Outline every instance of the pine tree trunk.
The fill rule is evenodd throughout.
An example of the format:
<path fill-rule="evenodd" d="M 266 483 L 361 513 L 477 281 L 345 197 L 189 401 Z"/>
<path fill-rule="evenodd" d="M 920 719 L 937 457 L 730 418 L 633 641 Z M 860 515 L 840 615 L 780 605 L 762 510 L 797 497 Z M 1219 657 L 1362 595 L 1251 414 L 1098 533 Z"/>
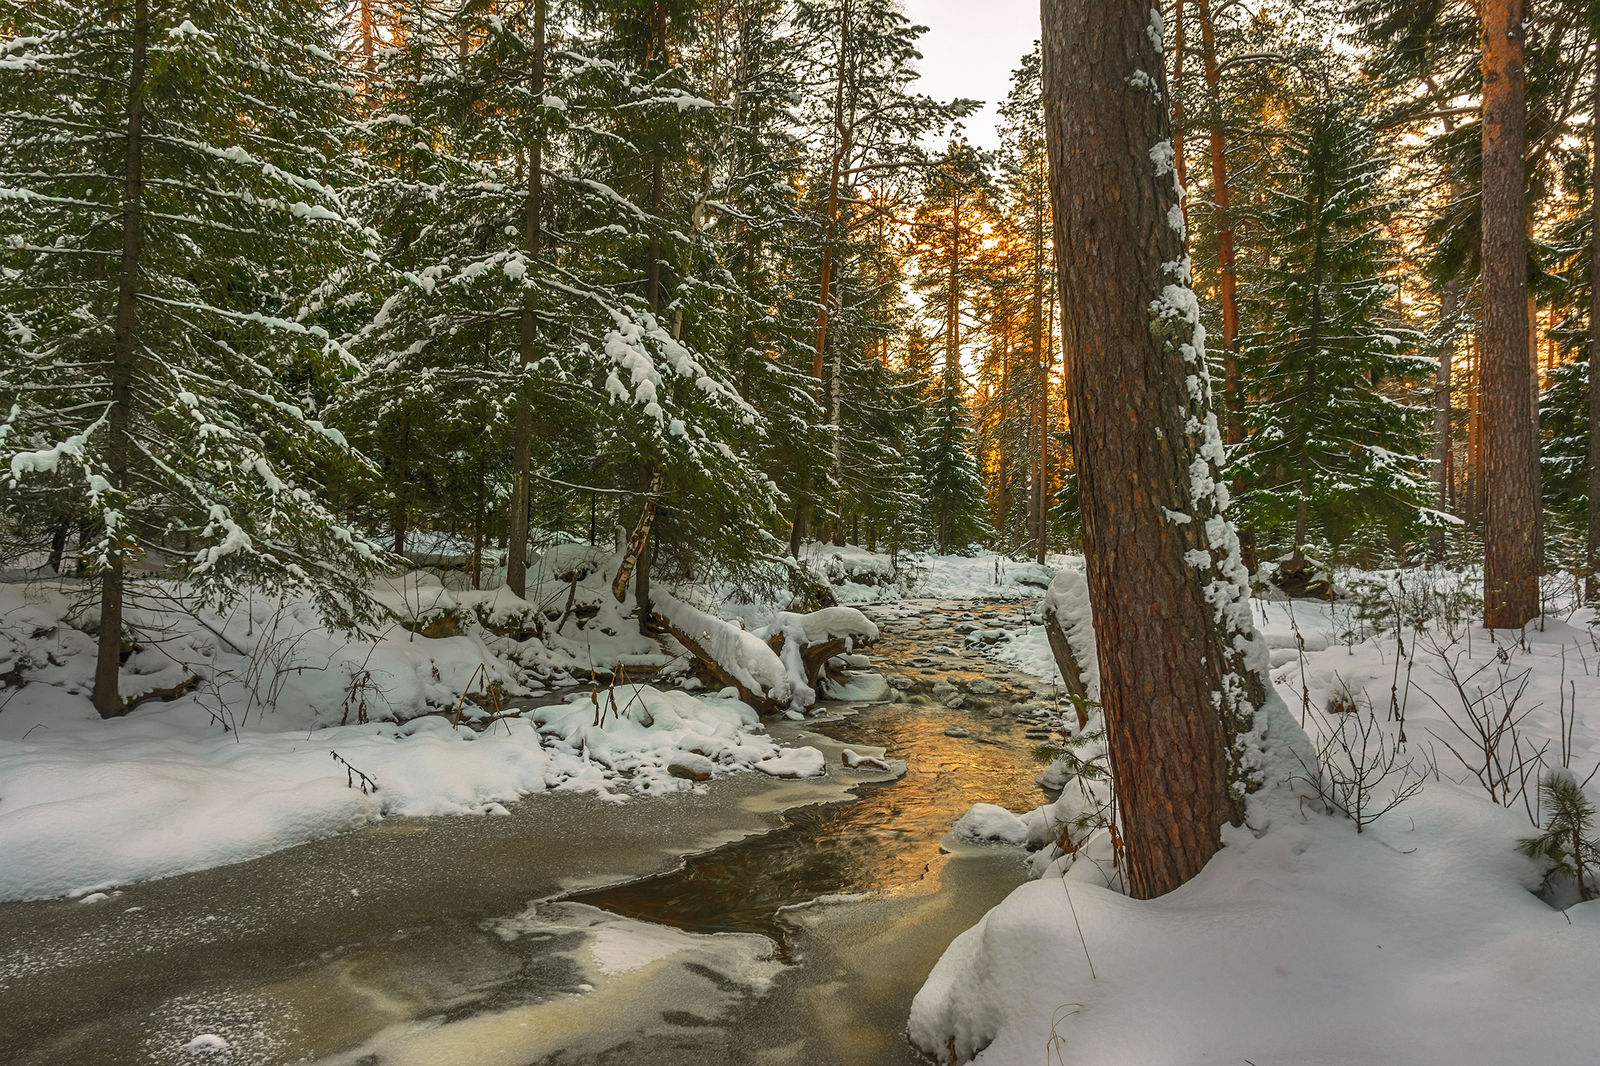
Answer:
<path fill-rule="evenodd" d="M 1045 562 L 1048 540 L 1048 507 L 1051 356 L 1046 341 L 1046 331 L 1044 323 L 1044 242 L 1040 214 L 1035 212 L 1035 228 L 1033 244 L 1033 263 L 1034 283 L 1032 289 L 1033 305 L 1031 309 L 1032 345 L 1039 376 L 1038 419 L 1038 466 L 1034 483 L 1035 561 L 1041 565 Z"/>
<path fill-rule="evenodd" d="M 1587 532 L 1585 546 L 1585 598 L 1591 603 L 1600 602 L 1600 56 L 1597 56 L 1594 77 L 1591 128 L 1593 151 L 1591 171 L 1591 244 L 1588 364 L 1589 404 L 1587 491 Z"/>
<path fill-rule="evenodd" d="M 1481 329 L 1473 335 L 1467 393 L 1468 403 L 1468 466 L 1466 478 L 1467 511 L 1470 529 L 1481 533 L 1482 519 L 1482 496 L 1481 489 L 1482 457 L 1482 334 Z"/>
<path fill-rule="evenodd" d="M 1537 447 L 1530 408 L 1526 269 L 1525 104 L 1522 0 L 1484 0 L 1483 13 L 1482 339 L 1483 535 L 1485 550 L 1485 625 L 1490 628 L 1519 628 L 1537 615 L 1539 607 L 1535 534 L 1537 523 Z"/>
<path fill-rule="evenodd" d="M 147 0 L 134 0 L 127 111 L 127 132 L 122 221 L 123 237 L 119 285 L 112 342 L 111 403 L 107 423 L 107 459 L 113 491 L 127 491 L 134 378 L 136 307 L 141 272 L 143 204 L 142 150 L 143 146 L 144 92 L 149 25 Z M 97 657 L 92 703 L 103 718 L 124 714 L 127 708 L 119 689 L 125 576 L 123 546 L 114 541 L 121 536 L 113 527 L 105 529 L 107 565 L 101 580 Z"/>
<path fill-rule="evenodd" d="M 52 532 L 51 546 L 48 558 L 48 564 L 53 573 L 62 574 L 68 530 L 68 525 L 64 521 L 56 526 Z"/>
<path fill-rule="evenodd" d="M 1180 189 L 1187 193 L 1186 161 L 1184 155 L 1185 115 L 1182 96 L 1182 87 L 1187 50 L 1186 43 L 1185 0 L 1175 0 L 1174 21 L 1174 38 L 1175 42 L 1172 80 L 1171 84 L 1174 167 Z M 1188 198 L 1185 194 L 1182 199 L 1182 212 L 1186 230 L 1189 224 L 1188 209 Z"/>
<path fill-rule="evenodd" d="M 1221 307 L 1224 378 L 1224 400 L 1220 414 L 1227 445 L 1232 450 L 1244 442 L 1243 426 L 1237 417 L 1243 403 L 1241 379 L 1237 361 L 1237 339 L 1239 326 L 1235 240 L 1226 152 L 1226 137 L 1221 114 L 1220 65 L 1216 52 L 1215 29 L 1209 0 L 1197 0 L 1202 42 L 1203 64 L 1209 114 L 1208 137 L 1218 248 L 1219 294 Z M 1242 530 L 1240 536 L 1245 565 L 1252 574 L 1258 568 L 1253 530 Z M 1242 479 L 1236 478 L 1233 483 L 1234 494 L 1241 494 L 1246 487 Z"/>
<path fill-rule="evenodd" d="M 1527 300 L 1529 387 L 1529 400 L 1534 454 L 1533 458 L 1534 528 L 1533 542 L 1536 574 L 1541 576 L 1545 573 L 1544 542 L 1543 483 L 1539 460 L 1540 440 L 1540 393 L 1538 315 L 1536 300 L 1530 290 Z"/>
<path fill-rule="evenodd" d="M 1453 279 L 1445 283 L 1441 294 L 1440 323 L 1445 335 L 1437 350 L 1438 367 L 1436 381 L 1434 426 L 1435 442 L 1433 477 L 1437 509 L 1443 514 L 1450 511 L 1450 470 L 1451 442 L 1450 425 L 1453 358 L 1454 345 L 1453 326 L 1459 313 L 1460 281 Z M 1435 561 L 1442 559 L 1447 548 L 1444 528 L 1434 528 L 1429 535 L 1429 553 Z"/>
<path fill-rule="evenodd" d="M 362 69 L 369 82 L 376 71 L 375 36 L 375 16 L 372 0 L 359 0 L 358 28 L 361 45 L 361 52 L 363 59 Z M 370 92 L 371 88 L 369 83 L 365 88 Z"/>
<path fill-rule="evenodd" d="M 506 585 L 515 596 L 525 597 L 531 485 L 531 451 L 534 425 L 532 409 L 525 394 L 514 415 L 512 491 L 509 542 L 506 560 Z M 527 175 L 528 187 L 523 203 L 522 234 L 529 271 L 535 270 L 541 251 L 542 203 L 543 121 L 539 121 L 528 149 Z M 519 362 L 525 375 L 537 359 L 538 322 L 534 291 L 524 288 L 519 322 Z M 541 100 L 544 94 L 545 70 L 546 0 L 534 0 L 534 50 L 530 92 L 533 99 Z"/>
<path fill-rule="evenodd" d="M 1174 173 L 1152 165 L 1152 149 L 1171 136 L 1160 42 L 1151 41 L 1149 0 L 1046 0 L 1042 5 L 1045 110 L 1067 370 L 1067 392 L 1082 499 L 1087 577 L 1096 621 L 1102 693 L 1132 895 L 1161 896 L 1195 875 L 1219 846 L 1220 827 L 1242 818 L 1242 804 L 1230 788 L 1230 751 L 1266 695 L 1265 679 L 1244 665 L 1239 618 L 1208 603 L 1206 590 L 1220 580 L 1240 605 L 1245 581 L 1232 528 L 1216 511 L 1221 449 L 1204 380 L 1191 391 L 1197 322 L 1182 311 L 1158 318 L 1166 285 L 1182 284 L 1183 237 L 1167 222 L 1179 202 Z M 1193 463 L 1211 479 L 1194 476 Z"/>
<path fill-rule="evenodd" d="M 829 185 L 824 219 L 822 255 L 819 274 L 819 301 L 813 369 L 813 377 L 819 380 L 823 377 L 831 294 L 835 234 L 843 168 L 851 149 L 851 125 L 846 116 L 846 87 L 851 34 L 851 0 L 843 0 L 840 10 L 840 38 L 833 110 L 836 141 L 831 160 Z"/>

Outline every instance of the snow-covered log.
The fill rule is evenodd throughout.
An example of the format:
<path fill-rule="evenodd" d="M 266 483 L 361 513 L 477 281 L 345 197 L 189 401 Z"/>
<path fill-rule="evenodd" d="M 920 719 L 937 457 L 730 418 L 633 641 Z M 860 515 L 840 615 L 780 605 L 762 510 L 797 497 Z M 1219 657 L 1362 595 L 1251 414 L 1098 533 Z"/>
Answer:
<path fill-rule="evenodd" d="M 651 598 L 651 612 L 658 624 L 674 636 L 723 686 L 735 688 L 744 702 L 762 713 L 777 713 L 789 707 L 793 691 L 788 672 L 779 656 L 768 643 L 755 634 L 684 603 L 667 594 L 657 592 Z"/>
<path fill-rule="evenodd" d="M 1064 569 L 1055 576 L 1043 602 L 1044 623 L 1054 659 L 1065 684 L 1078 703 L 1079 725 L 1083 729 L 1087 720 L 1087 702 L 1099 699 L 1099 684 L 1097 654 L 1089 595 L 1085 575 Z"/>
<path fill-rule="evenodd" d="M 780 612 L 769 626 L 751 632 L 683 603 L 670 595 L 658 593 L 651 598 L 651 613 L 662 628 L 669 632 L 723 685 L 735 688 L 743 700 L 763 713 L 778 713 L 788 709 L 803 710 L 816 702 L 818 686 L 831 659 L 868 645 L 878 637 L 878 627 L 855 608 L 833 607 L 805 614 Z"/>

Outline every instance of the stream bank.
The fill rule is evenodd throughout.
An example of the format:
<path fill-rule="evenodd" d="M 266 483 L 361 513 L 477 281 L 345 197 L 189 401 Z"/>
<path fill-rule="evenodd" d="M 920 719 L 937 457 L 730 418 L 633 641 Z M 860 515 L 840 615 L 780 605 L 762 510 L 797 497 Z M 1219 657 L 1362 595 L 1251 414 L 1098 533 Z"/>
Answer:
<path fill-rule="evenodd" d="M 0 906 L 0 1046 L 7 1062 L 105 1064 L 205 1062 L 496 1063 L 655 1061 L 886 1063 L 914 1060 L 902 1034 L 908 1002 L 945 945 L 1023 879 L 1016 849 L 940 849 L 952 820 L 979 799 L 1023 809 L 1037 802 L 1028 718 L 1047 708 L 1048 687 L 986 664 L 958 626 L 980 632 L 1011 622 L 1015 608 L 917 603 L 878 611 L 886 633 L 874 656 L 906 703 L 829 709 L 836 718 L 773 726 L 776 737 L 823 748 L 831 768 L 827 781 L 777 782 L 746 774 L 716 781 L 703 791 L 615 804 L 576 794 L 538 795 L 511 806 L 510 817 L 399 819 L 237 865 L 129 887 L 99 904 L 58 901 Z M 844 746 L 907 760 L 905 777 L 847 774 L 839 767 Z M 227 1042 L 192 1046 L 203 1035 Z"/>

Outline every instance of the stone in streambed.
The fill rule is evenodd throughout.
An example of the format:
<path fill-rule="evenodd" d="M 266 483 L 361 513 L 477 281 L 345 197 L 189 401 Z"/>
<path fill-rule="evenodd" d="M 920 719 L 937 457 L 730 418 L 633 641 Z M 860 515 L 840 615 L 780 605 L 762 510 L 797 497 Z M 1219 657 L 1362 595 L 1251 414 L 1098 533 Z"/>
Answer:
<path fill-rule="evenodd" d="M 715 769 L 715 764 L 708 758 L 690 753 L 683 753 L 672 760 L 667 767 L 667 772 L 673 777 L 696 782 L 702 782 L 710 779 Z"/>

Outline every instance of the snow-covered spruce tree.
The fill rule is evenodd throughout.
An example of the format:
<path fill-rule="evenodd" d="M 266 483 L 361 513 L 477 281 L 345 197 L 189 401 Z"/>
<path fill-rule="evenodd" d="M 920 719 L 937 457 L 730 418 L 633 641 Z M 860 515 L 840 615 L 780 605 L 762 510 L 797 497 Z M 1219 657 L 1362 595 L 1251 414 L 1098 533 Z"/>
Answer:
<path fill-rule="evenodd" d="M 615 516 L 635 530 L 616 588 L 631 574 L 648 574 L 649 546 L 669 537 L 742 564 L 769 547 L 762 537 L 771 524 L 770 487 L 745 451 L 762 438 L 760 420 L 713 357 L 691 349 L 686 324 L 719 319 L 685 313 L 704 307 L 667 272 L 691 225 L 674 214 L 684 182 L 653 186 L 653 163 L 634 141 L 636 110 L 660 112 L 646 130 L 687 115 L 681 136 L 711 137 L 712 102 L 686 92 L 673 69 L 651 79 L 630 66 L 633 23 L 558 0 L 530 0 L 497 8 L 417 6 L 403 43 L 381 63 L 386 103 L 367 123 L 377 162 L 364 197 L 402 275 L 360 340 L 367 365 L 349 414 L 378 411 L 382 436 L 373 449 L 394 472 L 391 499 L 416 479 L 407 470 L 418 433 L 487 432 L 511 457 L 509 499 L 507 585 L 525 592 L 519 548 L 531 527 L 561 528 L 588 486 L 609 503 L 605 529 Z M 400 532 L 418 518 L 400 510 L 392 522 Z M 709 255 L 694 267 L 713 273 L 719 264 Z M 639 201 L 655 195 L 661 219 Z M 708 327 L 693 336 L 726 342 Z"/>
<path fill-rule="evenodd" d="M 1266 192 L 1268 199 L 1252 230 L 1271 258 L 1246 287 L 1239 367 L 1247 402 L 1238 415 L 1247 437 L 1229 458 L 1247 488 L 1238 500 L 1246 523 L 1260 536 L 1263 548 L 1289 549 L 1297 566 L 1314 527 L 1336 547 L 1363 527 L 1378 527 L 1399 552 L 1422 515 L 1433 515 L 1424 449 L 1429 412 L 1411 398 L 1435 362 L 1413 354 L 1420 339 L 1396 314 L 1388 272 L 1397 256 L 1385 229 L 1396 209 L 1381 182 L 1389 161 L 1378 153 L 1358 99 L 1341 95 L 1308 103 L 1290 113 Z"/>
<path fill-rule="evenodd" d="M 1549 383 L 1540 400 L 1542 490 L 1546 540 L 1553 547 L 1564 541 L 1573 547 L 1556 557 L 1562 562 L 1572 558 L 1581 572 L 1588 510 L 1590 421 L 1589 366 L 1585 359 L 1560 364 L 1550 375 Z"/>
<path fill-rule="evenodd" d="M 920 456 L 923 503 L 936 548 L 942 553 L 962 552 L 982 540 L 987 530 L 986 501 L 974 454 L 969 412 L 960 366 L 946 367 L 935 382 L 929 398 L 929 412 L 922 439 Z"/>
<path fill-rule="evenodd" d="M 524 587 L 531 468 L 549 468 L 554 445 L 585 418 L 592 389 L 572 361 L 576 309 L 548 230 L 546 156 L 569 135 L 568 96 L 578 105 L 605 97 L 613 77 L 605 67 L 586 68 L 559 29 L 571 5 L 530 0 L 491 10 L 476 4 L 441 5 L 416 1 L 396 10 L 404 30 L 377 62 L 378 106 L 363 121 L 369 167 L 360 195 L 366 214 L 384 238 L 383 263 L 399 273 L 357 346 L 367 365 L 348 411 L 352 432 L 360 432 L 384 471 L 375 496 L 400 551 L 408 530 L 424 523 L 415 489 L 425 481 L 418 456 L 437 464 L 452 454 L 473 461 L 449 441 L 484 433 L 504 450 L 511 483 L 493 497 L 509 506 L 507 582 L 520 595 Z"/>
<path fill-rule="evenodd" d="M 835 539 L 844 520 L 835 493 L 850 462 L 872 461 L 865 453 L 852 456 L 847 424 L 845 394 L 854 376 L 846 364 L 883 344 L 869 319 L 885 303 L 877 291 L 883 280 L 873 260 L 885 245 L 878 222 L 903 216 L 908 176 L 927 161 L 924 141 L 976 107 L 976 101 L 939 102 L 913 91 L 918 38 L 926 29 L 911 23 L 896 0 L 796 0 L 792 15 L 807 57 L 800 81 L 801 136 L 809 158 L 804 206 L 815 215 L 820 235 L 813 260 L 803 263 L 797 283 L 811 285 L 811 375 L 822 413 L 811 433 L 832 456 L 826 471 L 811 471 L 795 491 L 792 543 L 798 544 L 809 524 L 823 525 L 831 514 Z"/>
<path fill-rule="evenodd" d="M 353 230 L 335 188 L 347 149 L 339 136 L 350 97 L 326 10 L 303 0 L 252 6 L 201 0 L 178 9 L 137 0 L 89 4 L 42 0 L 21 8 L 0 48 L 0 107 L 6 143 L 0 188 L 0 302 L 6 322 L 0 341 L 0 409 L 7 495 L 43 483 L 88 532 L 82 547 L 99 582 L 100 646 L 93 703 L 104 716 L 125 710 L 118 677 L 129 566 L 173 568 L 221 601 L 251 582 L 310 592 L 333 618 L 349 616 L 353 583 L 377 556 L 324 507 L 316 480 L 354 458 L 303 400 L 308 369 L 336 370 L 345 356 L 324 329 L 301 315 L 303 295 L 347 259 Z"/>
<path fill-rule="evenodd" d="M 754 460 L 783 496 L 794 499 L 815 471 L 828 468 L 828 442 L 812 431 L 822 415 L 810 376 L 815 310 L 808 283 L 796 284 L 796 263 L 807 261 L 818 237 L 814 218 L 800 209 L 797 191 L 804 162 L 794 104 L 808 45 L 785 14 L 785 5 L 775 0 L 716 0 L 703 6 L 702 28 L 685 60 L 702 96 L 724 104 L 714 111 L 695 110 L 707 147 L 697 152 L 686 254 L 692 264 L 683 270 L 676 298 L 683 317 L 675 319 L 687 344 L 718 357 L 743 397 L 758 411 L 761 425 L 742 432 L 733 447 Z"/>
<path fill-rule="evenodd" d="M 989 262 L 984 253 L 984 230 L 995 220 L 994 191 L 979 154 L 965 141 L 952 141 L 943 160 L 929 171 L 910 230 L 918 265 L 914 282 L 923 299 L 923 317 L 938 326 L 931 334 L 942 350 L 942 368 L 938 379 L 930 383 L 930 414 L 925 431 L 923 456 L 925 502 L 940 552 L 964 549 L 981 537 L 986 506 L 967 405 L 962 353 L 970 311 Z"/>
<path fill-rule="evenodd" d="M 1062 463 L 1053 446 L 1059 420 L 1059 407 L 1052 394 L 1052 365 L 1054 361 L 1054 267 L 1050 232 L 1051 222 L 1042 99 L 1041 58 L 1036 44 L 1011 74 L 1012 87 L 1000 108 L 1002 144 L 998 168 L 1008 240 L 996 250 L 1004 265 L 1000 273 L 1018 286 L 1021 317 L 1015 325 L 1020 343 L 1008 381 L 1017 401 L 1005 406 L 1010 414 L 1007 436 L 1026 462 L 1028 496 L 1026 514 L 1035 560 L 1042 563 L 1048 546 L 1050 500 Z"/>

